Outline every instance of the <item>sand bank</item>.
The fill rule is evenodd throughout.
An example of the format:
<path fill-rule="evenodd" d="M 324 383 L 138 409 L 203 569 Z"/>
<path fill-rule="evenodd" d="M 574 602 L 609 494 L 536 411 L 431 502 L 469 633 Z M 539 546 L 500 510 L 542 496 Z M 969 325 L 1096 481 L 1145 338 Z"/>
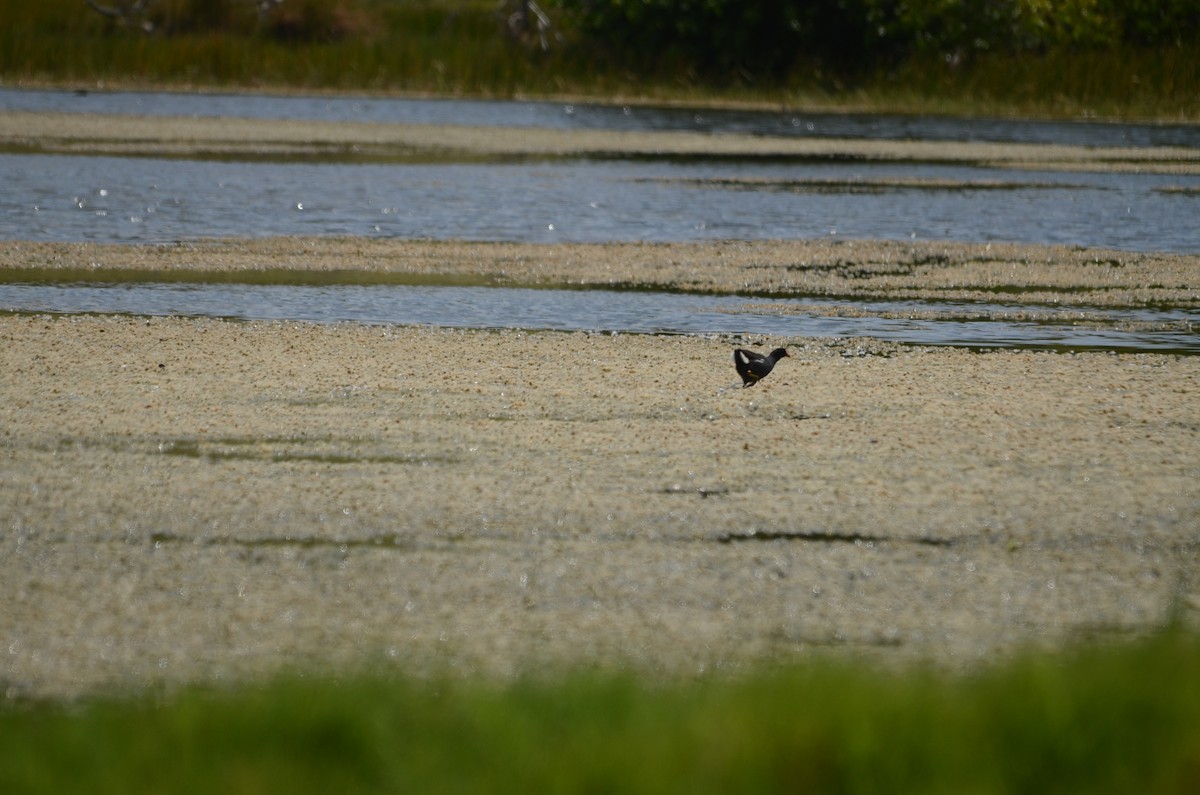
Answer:
<path fill-rule="evenodd" d="M 1147 631 L 1178 611 L 1193 621 L 1200 607 L 1197 556 L 1200 551 L 1200 357 L 906 349 L 859 340 L 707 338 L 472 331 L 142 318 L 0 316 L 0 601 L 0 683 L 7 695 L 73 696 L 107 685 L 227 680 L 292 664 L 389 664 L 501 675 L 554 663 L 612 663 L 675 675 L 736 668 L 762 658 L 802 659 L 817 653 L 896 662 L 925 658 L 953 669 L 996 658 L 1017 647 Z M 794 357 L 753 390 L 735 389 L 730 350 L 746 343 L 792 346 Z"/>
<path fill-rule="evenodd" d="M 849 240 L 729 241 L 683 243 L 536 244 L 356 238 L 278 238 L 184 241 L 160 245 L 113 245 L 0 241 L 0 275 L 16 279 L 178 279 L 289 283 L 317 279 L 328 280 L 529 286 L 633 287 L 712 293 L 893 300 L 1000 302 L 1013 306 L 1107 307 L 1200 306 L 1200 256 L 993 243 L 853 241 Z"/>
<path fill-rule="evenodd" d="M 0 115 L 0 147 L 35 152 L 158 156 L 281 157 L 321 157 L 356 160 L 441 160 L 497 158 L 684 156 L 812 159 L 819 161 L 909 162 L 973 165 L 998 168 L 1200 174 L 1200 149 L 1189 147 L 1092 147 L 1021 143 L 868 140 L 813 137 L 782 137 L 666 131 L 563 130 L 528 128 L 305 121 L 203 117 L 158 117 L 17 111 Z"/>

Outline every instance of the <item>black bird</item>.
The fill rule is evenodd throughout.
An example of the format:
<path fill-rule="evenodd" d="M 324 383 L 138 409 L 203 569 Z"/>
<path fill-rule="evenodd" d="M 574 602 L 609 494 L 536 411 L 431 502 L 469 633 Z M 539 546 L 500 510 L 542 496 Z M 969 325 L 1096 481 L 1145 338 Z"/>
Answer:
<path fill-rule="evenodd" d="M 770 373 L 777 361 L 789 355 L 785 348 L 777 348 L 768 355 L 764 355 L 744 349 L 735 349 L 733 356 L 736 369 L 743 380 L 743 388 L 752 386 Z"/>

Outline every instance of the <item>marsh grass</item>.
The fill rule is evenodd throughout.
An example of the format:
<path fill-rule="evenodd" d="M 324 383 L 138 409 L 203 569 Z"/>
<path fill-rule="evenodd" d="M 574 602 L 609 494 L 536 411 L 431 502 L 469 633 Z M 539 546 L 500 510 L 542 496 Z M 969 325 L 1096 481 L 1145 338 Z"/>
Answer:
<path fill-rule="evenodd" d="M 730 102 L 772 106 L 897 112 L 1085 118 L 1148 118 L 1183 121 L 1200 119 L 1200 52 L 1186 46 L 1145 51 L 1119 49 L 973 57 L 968 64 L 952 65 L 937 57 L 911 60 L 888 70 L 849 78 L 799 67 L 785 81 L 763 82 L 741 73 L 724 81 L 698 78 L 686 65 L 656 56 L 638 64 L 607 59 L 572 46 L 554 46 L 549 52 L 515 43 L 503 35 L 503 15 L 493 0 L 416 0 L 399 4 L 359 0 L 346 30 L 336 36 L 312 35 L 288 38 L 242 27 L 149 36 L 113 27 L 77 0 L 0 0 L 0 79 L 4 84 L 127 87 L 154 87 L 403 93 L 496 97 L 576 96 L 625 101 Z"/>
<path fill-rule="evenodd" d="M 507 683 L 461 676 L 412 677 L 378 671 L 343 675 L 285 674 L 259 684 L 94 698 L 77 704 L 11 702 L 0 708 L 0 789 L 9 793 L 74 792 L 606 792 L 1036 792 L 1197 792 L 1200 780 L 1200 637 L 1170 629 L 1152 637 L 1113 645 L 1091 644 L 1063 654 L 1030 654 L 970 675 L 946 675 L 927 668 L 887 672 L 844 664 L 813 662 L 685 681 L 663 681 L 607 669 L 531 675 Z"/>
<path fill-rule="evenodd" d="M 913 104 L 938 112 L 971 114 L 978 108 L 1010 109 L 1013 113 L 1085 119 L 1134 117 L 1184 121 L 1200 119 L 1200 58 L 1197 53 L 1167 48 L 1155 51 L 1125 50 L 1121 51 L 1057 52 L 1017 57 L 999 55 L 980 57 L 969 67 L 951 67 L 938 60 L 912 61 L 876 81 L 867 91 L 886 104 L 890 85 L 898 105 Z"/>

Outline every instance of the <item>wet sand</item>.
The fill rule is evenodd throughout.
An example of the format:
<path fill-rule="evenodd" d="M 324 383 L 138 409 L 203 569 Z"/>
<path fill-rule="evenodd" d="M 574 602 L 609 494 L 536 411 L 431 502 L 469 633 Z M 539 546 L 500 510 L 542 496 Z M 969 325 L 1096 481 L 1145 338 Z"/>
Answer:
<path fill-rule="evenodd" d="M 1092 147 L 1023 143 L 892 141 L 813 137 L 800 138 L 670 131 L 555 130 L 551 129 L 343 122 L 287 121 L 230 118 L 162 117 L 16 111 L 0 115 L 0 147 L 23 151 L 127 155 L 247 157 L 321 157 L 351 160 L 416 160 L 424 162 L 472 158 L 684 156 L 784 158 L 843 161 L 946 163 L 1020 169 L 1200 174 L 1200 149 L 1192 147 Z"/>
<path fill-rule="evenodd" d="M 384 665 L 500 676 L 557 665 L 611 663 L 672 677 L 825 654 L 898 665 L 923 660 L 955 671 L 1026 648 L 1147 632 L 1177 614 L 1192 622 L 1200 612 L 1200 412 L 1200 357 L 950 350 L 893 346 L 867 340 L 602 335 L 154 318 L 0 316 L 0 500 L 5 518 L 0 530 L 0 684 L 8 695 L 76 696 L 109 686 L 232 680 L 293 665 Z M 938 263 L 937 250 L 860 243 L 835 250 L 842 270 L 793 267 L 824 243 L 553 247 L 354 240 L 276 240 L 133 247 L 4 243 L 0 258 L 4 268 L 230 270 L 365 269 L 525 282 L 564 278 L 717 286 L 787 275 L 805 288 L 836 278 L 889 290 L 939 289 L 939 273 L 853 275 L 889 258 Z M 998 265 L 963 256 L 963 271 L 979 284 L 1023 273 L 1054 290 L 1060 276 L 1134 304 L 1165 289 L 1190 306 L 1200 285 L 1200 259 L 1129 255 L 1091 272 L 1088 254 L 1012 247 Z M 730 351 L 787 344 L 794 354 L 757 388 L 737 389 Z M 975 290 L 945 267 L 946 289 Z M 1177 268 L 1166 280 L 1150 261 Z"/>
<path fill-rule="evenodd" d="M 834 303 L 841 299 L 1001 302 L 1012 307 L 1093 307 L 1200 306 L 1200 256 L 996 243 L 913 242 L 841 240 L 733 241 L 686 243 L 530 244 L 364 238 L 290 237 L 224 240 L 192 240 L 142 246 L 0 241 L 0 273 L 15 279 L 223 279 L 237 282 L 292 283 L 305 279 L 516 286 L 641 288 L 723 294 L 824 296 Z"/>

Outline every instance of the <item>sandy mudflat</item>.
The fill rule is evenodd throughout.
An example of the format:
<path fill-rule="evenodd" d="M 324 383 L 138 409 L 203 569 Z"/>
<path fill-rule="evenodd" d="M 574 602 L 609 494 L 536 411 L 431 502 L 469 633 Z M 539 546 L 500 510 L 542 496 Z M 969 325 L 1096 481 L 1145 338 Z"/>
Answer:
<path fill-rule="evenodd" d="M 467 158 L 652 156 L 774 157 L 885 162 L 917 162 L 967 164 L 991 167 L 1048 170 L 1143 172 L 1182 174 L 1200 174 L 1200 149 L 1192 147 L 1094 147 L 1025 143 L 863 140 L 839 138 L 766 136 L 668 131 L 559 130 L 551 129 L 402 124 L 191 117 L 153 117 L 74 113 L 14 112 L 0 114 L 0 146 L 25 151 L 128 155 L 249 157 L 314 156 L 355 159 L 450 159 Z"/>
<path fill-rule="evenodd" d="M 231 680 L 293 664 L 382 664 L 499 675 L 548 665 L 602 662 L 675 676 L 827 654 L 892 663 L 926 660 L 956 670 L 1021 648 L 1149 631 L 1174 612 L 1195 623 L 1200 610 L 1200 356 L 972 352 L 898 347 L 867 340 L 626 336 L 235 322 L 173 318 L 0 316 L 0 693 L 73 697 L 106 686 Z M 559 246 L 299 238 L 136 246 L 0 243 L 3 278 L 210 278 L 285 281 L 337 270 L 367 280 L 446 283 L 619 285 L 706 291 L 828 296 L 833 313 L 840 298 L 939 298 L 1078 308 L 1200 305 L 1200 258 L 993 245 L 814 242 Z M 0 146 L 10 151 L 413 159 L 656 153 L 883 159 L 1196 173 L 1200 154 L 1190 149 L 1124 150 L 775 139 L 666 133 L 642 135 L 0 113 Z M 758 388 L 734 389 L 733 346 L 790 346 L 793 354 Z"/>
<path fill-rule="evenodd" d="M 837 239 L 679 243 L 538 244 L 385 239 L 289 237 L 223 240 L 193 240 L 142 246 L 0 241 L 0 273 L 13 272 L 13 278 L 76 278 L 117 280 L 123 278 L 218 278 L 250 282 L 293 282 L 309 273 L 357 280 L 520 286 L 644 287 L 725 294 L 828 296 L 833 304 L 839 299 L 908 299 L 989 302 L 1046 307 L 1200 307 L 1200 256 L 993 243 L 856 241 Z"/>
<path fill-rule="evenodd" d="M 926 659 L 958 669 L 1028 645 L 1052 647 L 1079 636 L 1137 634 L 1162 624 L 1174 609 L 1195 622 L 1200 609 L 1200 356 L 966 352 L 889 346 L 867 340 L 711 338 L 476 331 L 157 318 L 6 316 L 0 318 L 0 683 L 7 695 L 74 696 L 107 685 L 227 680 L 296 663 L 381 663 L 503 675 L 537 665 L 601 661 L 675 675 L 823 654 L 892 662 Z M 844 273 L 793 270 L 805 244 L 701 244 L 679 247 L 550 247 L 297 240 L 218 242 L 140 248 L 4 244 L 2 268 L 405 268 L 414 273 L 469 272 L 486 281 L 554 281 L 583 261 L 587 279 L 644 277 L 653 284 L 687 278 L 697 287 L 769 274 L 854 281 L 853 268 L 899 256 L 955 268 L 956 259 L 889 245 L 839 249 Z M 1098 291 L 1131 304 L 1169 287 L 1181 305 L 1193 305 L 1200 280 L 1197 259 L 1127 255 L 1092 272 L 1083 253 L 1013 248 L 999 266 L 966 255 L 959 264 L 979 283 L 1025 273 L 1042 280 L 1125 279 Z M 753 390 L 734 389 L 733 345 L 790 345 L 794 356 Z M 1144 262 L 1176 267 L 1167 280 Z"/>

